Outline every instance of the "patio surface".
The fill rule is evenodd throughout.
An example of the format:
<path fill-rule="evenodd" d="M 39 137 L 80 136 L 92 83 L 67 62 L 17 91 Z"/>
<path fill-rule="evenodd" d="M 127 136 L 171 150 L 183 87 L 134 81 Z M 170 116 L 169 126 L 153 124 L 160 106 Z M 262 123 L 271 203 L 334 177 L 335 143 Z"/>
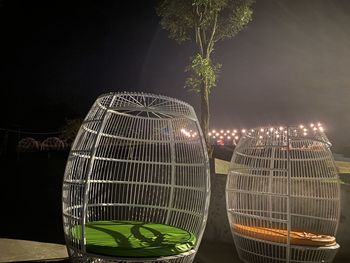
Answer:
<path fill-rule="evenodd" d="M 0 238 L 0 262 L 47 262 L 68 263 L 69 261 L 65 246 L 61 244 L 46 243 L 33 241 L 10 239 Z M 233 244 L 227 243 L 220 243 L 204 240 L 201 245 L 196 257 L 194 263 L 230 263 L 234 262 L 241 263 L 233 246 Z M 333 263 L 345 263 L 350 261 L 346 258 L 342 259 L 336 258 Z"/>

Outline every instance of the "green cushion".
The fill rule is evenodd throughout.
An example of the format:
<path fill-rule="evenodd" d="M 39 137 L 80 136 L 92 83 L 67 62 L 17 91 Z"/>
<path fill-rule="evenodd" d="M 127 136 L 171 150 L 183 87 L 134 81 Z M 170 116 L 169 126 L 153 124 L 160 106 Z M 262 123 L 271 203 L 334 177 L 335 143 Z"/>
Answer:
<path fill-rule="evenodd" d="M 155 223 L 151 223 L 136 221 L 97 221 L 87 223 L 85 228 L 86 234 L 86 246 L 87 252 L 109 256 L 128 257 L 158 257 L 175 255 L 189 251 L 194 247 L 196 240 L 195 235 L 188 231 L 168 225 Z M 77 225 L 72 230 L 73 236 L 80 239 L 81 235 L 81 226 Z"/>

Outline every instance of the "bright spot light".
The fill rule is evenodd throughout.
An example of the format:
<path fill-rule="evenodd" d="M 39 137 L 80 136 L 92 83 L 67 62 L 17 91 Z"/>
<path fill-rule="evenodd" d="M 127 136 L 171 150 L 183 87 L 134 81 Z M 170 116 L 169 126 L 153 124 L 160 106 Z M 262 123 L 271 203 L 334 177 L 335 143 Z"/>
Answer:
<path fill-rule="evenodd" d="M 259 136 L 260 139 L 264 138 L 262 137 L 264 136 Z"/>
<path fill-rule="evenodd" d="M 271 126 L 270 131 L 273 131 L 275 129 L 272 127 Z"/>
<path fill-rule="evenodd" d="M 299 126 L 301 129 L 305 127 L 302 125 Z"/>
<path fill-rule="evenodd" d="M 312 123 L 311 122 L 310 127 L 314 127 L 314 124 Z"/>
<path fill-rule="evenodd" d="M 217 133 L 216 132 L 216 136 L 219 136 L 221 134 Z"/>
<path fill-rule="evenodd" d="M 211 136 L 213 134 L 210 132 L 209 131 L 208 136 Z"/>
<path fill-rule="evenodd" d="M 224 133 L 223 129 L 222 131 L 221 129 L 220 133 Z"/>
<path fill-rule="evenodd" d="M 264 129 L 262 128 L 259 130 L 262 132 L 264 132 Z"/>
<path fill-rule="evenodd" d="M 230 130 L 225 131 L 228 133 L 230 133 Z"/>
<path fill-rule="evenodd" d="M 242 133 L 245 133 L 247 131 L 244 129 L 242 129 Z"/>
<path fill-rule="evenodd" d="M 321 125 L 320 121 L 317 125 L 320 127 Z"/>
<path fill-rule="evenodd" d="M 223 139 L 223 136 L 220 136 L 220 139 Z"/>
<path fill-rule="evenodd" d="M 281 136 L 278 134 L 277 133 L 276 138 L 279 138 Z"/>
<path fill-rule="evenodd" d="M 230 135 L 229 137 L 228 135 L 227 139 L 231 139 Z"/>
<path fill-rule="evenodd" d="M 324 130 L 324 128 L 320 126 L 319 129 L 322 133 Z"/>
<path fill-rule="evenodd" d="M 305 132 L 302 134 L 305 136 L 307 136 L 307 133 Z"/>
<path fill-rule="evenodd" d="M 232 131 L 235 133 L 237 133 L 237 130 L 235 129 Z M 243 133 L 243 130 L 242 131 Z"/>
<path fill-rule="evenodd" d="M 279 126 L 279 130 L 282 130 L 285 129 L 281 126 L 280 128 Z"/>
<path fill-rule="evenodd" d="M 313 130 L 316 131 L 317 131 L 317 127 L 314 127 Z"/>
<path fill-rule="evenodd" d="M 216 133 L 216 129 L 215 131 L 213 128 L 212 133 Z"/>
<path fill-rule="evenodd" d="M 237 136 L 233 137 L 237 140 L 239 139 L 239 136 Z"/>
<path fill-rule="evenodd" d="M 303 129 L 305 133 L 307 130 L 306 128 Z"/>

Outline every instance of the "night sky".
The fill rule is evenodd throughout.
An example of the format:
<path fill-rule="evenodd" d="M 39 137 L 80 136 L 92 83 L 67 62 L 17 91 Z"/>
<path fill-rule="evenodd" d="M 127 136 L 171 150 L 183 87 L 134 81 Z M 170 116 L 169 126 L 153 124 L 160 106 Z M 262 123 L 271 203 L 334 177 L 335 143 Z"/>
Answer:
<path fill-rule="evenodd" d="M 185 100 L 194 106 L 199 116 L 199 97 L 183 89 L 185 76 L 184 69 L 195 48 L 190 42 L 179 45 L 167 37 L 167 32 L 161 29 L 154 8 L 156 1 L 32 1 L 0 0 L 0 26 L 1 30 L 0 65 L 0 77 L 2 121 L 0 128 L 15 127 L 35 131 L 49 131 L 58 129 L 66 118 L 84 116 L 98 95 L 112 91 L 140 91 L 163 94 Z M 232 128 L 253 127 L 258 125 L 308 123 L 312 121 L 322 121 L 334 144 L 350 144 L 350 19 L 350 0 L 257 0 L 254 6 L 253 21 L 234 38 L 217 44 L 214 58 L 223 65 L 218 84 L 211 95 L 211 123 L 213 128 Z"/>

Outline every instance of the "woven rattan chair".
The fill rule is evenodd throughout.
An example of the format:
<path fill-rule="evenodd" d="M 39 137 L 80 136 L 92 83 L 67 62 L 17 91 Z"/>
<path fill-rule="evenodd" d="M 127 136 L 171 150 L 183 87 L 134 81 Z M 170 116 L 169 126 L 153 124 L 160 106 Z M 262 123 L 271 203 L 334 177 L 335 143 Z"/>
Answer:
<path fill-rule="evenodd" d="M 236 247 L 240 257 L 245 262 L 332 262 L 339 246 L 334 237 L 337 229 L 340 212 L 340 191 L 338 177 L 330 148 L 330 144 L 324 133 L 322 126 L 313 124 L 309 127 L 264 127 L 245 132 L 236 148 L 233 155 L 226 188 L 226 196 L 228 215 Z"/>
<path fill-rule="evenodd" d="M 64 231 L 69 254 L 72 261 L 145 262 L 192 262 L 202 237 L 206 222 L 209 202 L 210 189 L 208 159 L 202 134 L 193 108 L 186 103 L 169 97 L 139 93 L 110 93 L 99 97 L 86 117 L 72 146 L 66 168 L 63 185 L 63 213 Z M 192 131 L 190 136 L 188 130 Z"/>

